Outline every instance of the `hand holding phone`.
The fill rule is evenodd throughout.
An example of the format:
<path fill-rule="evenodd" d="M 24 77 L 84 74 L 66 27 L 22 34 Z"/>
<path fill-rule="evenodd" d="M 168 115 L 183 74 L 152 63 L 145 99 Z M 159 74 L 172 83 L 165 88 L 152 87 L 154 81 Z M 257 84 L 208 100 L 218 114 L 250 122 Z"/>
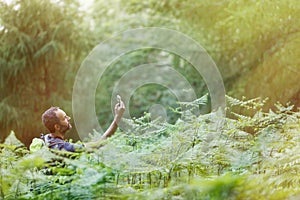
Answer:
<path fill-rule="evenodd" d="M 120 96 L 121 95 L 117 95 L 117 104 L 115 106 L 115 119 L 118 124 L 119 122 L 120 121 L 123 114 L 125 110 L 125 106 Z"/>
<path fill-rule="evenodd" d="M 120 95 L 117 95 L 117 102 L 119 106 L 121 103 L 121 99 Z"/>

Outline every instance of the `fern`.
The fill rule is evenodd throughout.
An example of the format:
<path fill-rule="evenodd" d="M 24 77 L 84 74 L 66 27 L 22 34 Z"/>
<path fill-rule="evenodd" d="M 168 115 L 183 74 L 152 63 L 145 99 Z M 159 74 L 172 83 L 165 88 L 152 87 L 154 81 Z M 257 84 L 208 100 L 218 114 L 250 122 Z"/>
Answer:
<path fill-rule="evenodd" d="M 100 199 L 113 198 L 122 199 L 151 198 L 212 199 L 255 199 L 262 194 L 266 195 L 269 199 L 286 198 L 296 195 L 300 193 L 299 182 L 300 162 L 299 151 L 299 113 L 292 110 L 291 105 L 283 106 L 278 104 L 277 110 L 265 113 L 260 110 L 254 116 L 236 115 L 237 119 L 224 119 L 224 124 L 221 129 L 213 128 L 219 120 L 214 113 L 195 116 L 186 121 L 180 120 L 175 124 L 162 124 L 157 121 L 150 121 L 148 114 L 140 118 L 130 121 L 132 129 L 127 133 L 117 132 L 99 151 L 79 154 L 73 156 L 45 150 L 31 154 L 22 148 L 11 143 L 1 145 L 1 196 L 6 199 L 56 199 L 60 198 L 69 199 Z M 241 129 L 250 126 L 256 130 L 255 134 L 250 134 Z M 95 132 L 94 137 L 98 137 L 99 133 Z M 22 153 L 18 153 L 18 149 L 22 149 Z"/>

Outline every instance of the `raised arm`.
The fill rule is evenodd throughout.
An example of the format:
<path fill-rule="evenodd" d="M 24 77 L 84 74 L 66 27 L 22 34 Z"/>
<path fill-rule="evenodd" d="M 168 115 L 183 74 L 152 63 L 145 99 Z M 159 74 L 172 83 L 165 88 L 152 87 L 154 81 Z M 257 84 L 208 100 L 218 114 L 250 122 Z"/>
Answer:
<path fill-rule="evenodd" d="M 120 100 L 115 106 L 115 116 L 113 121 L 109 127 L 102 136 L 101 139 L 105 139 L 113 135 L 115 132 L 118 126 L 118 124 L 120 121 L 125 110 L 125 106 L 122 100 Z"/>
<path fill-rule="evenodd" d="M 101 146 L 102 142 L 102 141 L 106 139 L 114 134 L 122 117 L 125 110 L 125 106 L 123 101 L 120 98 L 115 106 L 115 115 L 114 119 L 109 127 L 101 137 L 98 141 L 85 143 L 85 146 L 88 148 L 96 148 Z"/>

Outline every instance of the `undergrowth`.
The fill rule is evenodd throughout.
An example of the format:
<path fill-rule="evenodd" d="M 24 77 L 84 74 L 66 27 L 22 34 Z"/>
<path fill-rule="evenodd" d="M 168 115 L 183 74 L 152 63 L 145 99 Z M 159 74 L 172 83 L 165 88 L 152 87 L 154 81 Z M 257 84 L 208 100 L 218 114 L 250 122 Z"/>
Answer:
<path fill-rule="evenodd" d="M 86 152 L 74 154 L 43 149 L 32 154 L 14 140 L 13 135 L 1 146 L 0 198 L 6 199 L 170 199 L 294 199 L 300 195 L 300 149 L 299 144 L 300 112 L 295 110 L 291 105 L 276 104 L 276 109 L 264 112 L 262 108 L 266 100 L 256 99 L 240 100 L 227 96 L 227 112 L 231 117 L 221 118 L 219 113 L 215 112 L 196 116 L 187 110 L 173 109 L 186 118 L 180 119 L 174 124 L 162 123 L 158 120 L 150 121 L 149 113 L 139 119 L 125 120 L 132 128 L 126 133 L 119 131 L 102 147 L 94 152 Z M 235 107 L 253 111 L 251 116 L 233 111 Z M 204 104 L 203 98 L 190 104 L 185 103 L 185 107 L 193 107 L 197 104 Z M 95 133 L 95 138 L 100 133 Z"/>

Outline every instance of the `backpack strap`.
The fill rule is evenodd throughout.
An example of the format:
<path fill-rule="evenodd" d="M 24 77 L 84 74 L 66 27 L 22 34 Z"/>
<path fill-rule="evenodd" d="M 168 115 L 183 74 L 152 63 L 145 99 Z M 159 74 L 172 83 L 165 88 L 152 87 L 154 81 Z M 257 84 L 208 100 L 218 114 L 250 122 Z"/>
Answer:
<path fill-rule="evenodd" d="M 49 148 L 50 148 L 58 144 L 63 144 L 65 143 L 60 141 L 58 142 L 46 142 L 45 137 L 45 136 L 42 132 L 40 137 L 48 147 Z"/>
<path fill-rule="evenodd" d="M 52 142 L 54 143 L 49 143 L 49 145 L 46 145 L 50 148 L 58 144 L 64 144 L 64 142 Z"/>
<path fill-rule="evenodd" d="M 45 137 L 43 133 L 40 133 L 40 137 L 45 143 Z"/>

